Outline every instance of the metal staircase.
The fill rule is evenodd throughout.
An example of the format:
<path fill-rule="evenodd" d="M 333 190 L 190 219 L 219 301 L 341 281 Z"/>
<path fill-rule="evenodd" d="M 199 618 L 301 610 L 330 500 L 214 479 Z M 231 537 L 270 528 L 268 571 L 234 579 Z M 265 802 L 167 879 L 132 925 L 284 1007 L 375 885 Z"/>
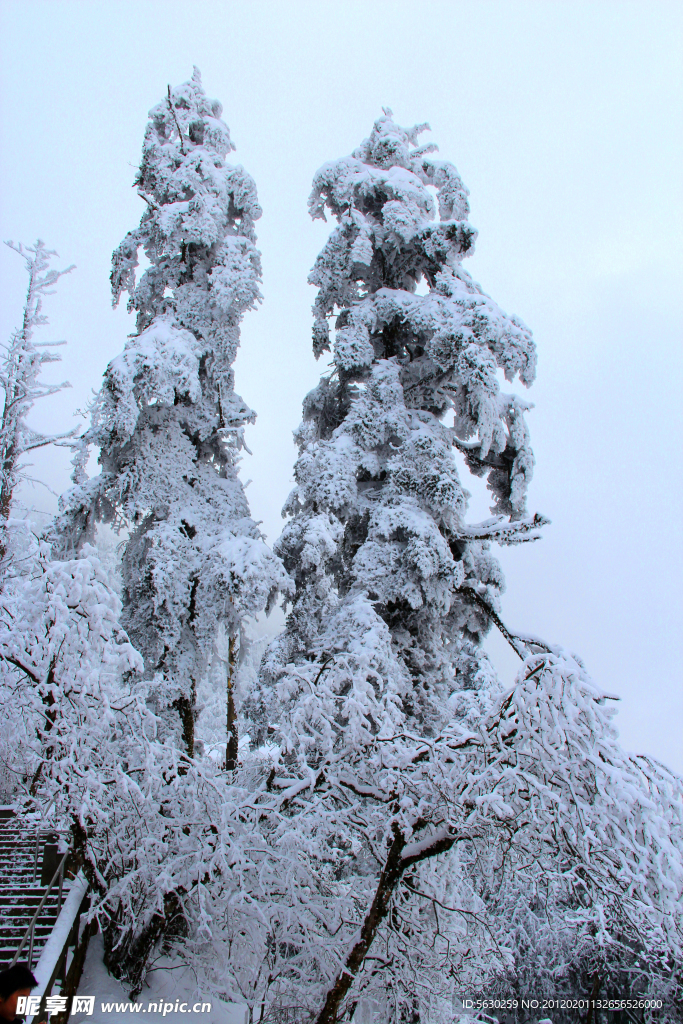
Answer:
<path fill-rule="evenodd" d="M 9 967 L 46 893 L 54 871 L 57 847 L 53 837 L 39 832 L 20 822 L 10 809 L 2 808 L 0 812 L 0 970 Z M 68 878 L 64 878 L 63 884 L 55 887 L 48 893 L 31 933 L 21 952 L 19 959 L 34 968 L 54 926 L 71 883 Z"/>
<path fill-rule="evenodd" d="M 89 940 L 96 924 L 82 920 L 82 912 L 88 907 L 87 882 L 81 870 L 73 880 L 68 876 L 74 872 L 72 847 L 61 851 L 55 835 L 36 828 L 18 818 L 12 807 L 0 807 L 0 971 L 17 962 L 27 963 L 36 976 L 37 986 L 33 993 L 40 1003 L 27 1014 L 27 1024 L 35 1024 L 46 1019 L 46 999 L 55 992 L 65 999 L 63 1009 L 50 1017 L 54 1024 L 66 1024 L 81 975 Z"/>

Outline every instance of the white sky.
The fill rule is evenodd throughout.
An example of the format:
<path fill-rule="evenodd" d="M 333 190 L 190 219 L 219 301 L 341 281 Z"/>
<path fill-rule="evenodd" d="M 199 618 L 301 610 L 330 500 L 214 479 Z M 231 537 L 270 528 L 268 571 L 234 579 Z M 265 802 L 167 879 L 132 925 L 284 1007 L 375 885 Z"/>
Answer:
<path fill-rule="evenodd" d="M 503 609 L 510 625 L 577 650 L 600 685 L 623 696 L 618 723 L 626 748 L 651 753 L 683 772 L 683 675 L 681 668 L 682 475 L 681 356 L 683 5 L 678 2 L 456 2 L 253 0 L 161 0 L 0 1 L 2 148 L 0 190 L 2 238 L 30 242 L 39 236 L 77 268 L 48 302 L 48 337 L 69 339 L 61 371 L 74 388 L 36 410 L 35 425 L 67 430 L 134 325 L 124 310 L 110 310 L 108 275 L 111 251 L 140 218 L 142 202 L 131 188 L 149 108 L 200 66 L 207 94 L 220 98 L 241 161 L 256 180 L 265 216 L 257 226 L 264 257 L 264 305 L 248 317 L 236 369 L 238 390 L 259 415 L 242 469 L 253 511 L 272 543 L 282 529 L 279 510 L 291 486 L 294 451 L 291 439 L 303 398 L 325 369 L 312 358 L 310 341 L 312 290 L 305 278 L 330 228 L 309 222 L 305 201 L 317 166 L 349 152 L 365 137 L 385 104 L 405 126 L 428 119 L 442 156 L 455 162 L 471 192 L 472 222 L 481 234 L 468 269 L 502 307 L 521 316 L 534 331 L 541 358 L 529 418 L 538 463 L 529 506 L 552 518 L 543 542 L 500 552 L 509 583 Z M 0 328 L 5 338 L 18 323 L 24 286 L 21 260 L 2 246 Z M 68 486 L 68 454 L 52 452 L 34 471 L 56 491 Z M 504 678 L 514 672 L 513 656 L 495 636 L 489 646 Z M 474 480 L 472 519 L 488 516 L 485 498 Z M 36 489 L 26 498 L 45 510 L 55 507 L 49 492 Z"/>

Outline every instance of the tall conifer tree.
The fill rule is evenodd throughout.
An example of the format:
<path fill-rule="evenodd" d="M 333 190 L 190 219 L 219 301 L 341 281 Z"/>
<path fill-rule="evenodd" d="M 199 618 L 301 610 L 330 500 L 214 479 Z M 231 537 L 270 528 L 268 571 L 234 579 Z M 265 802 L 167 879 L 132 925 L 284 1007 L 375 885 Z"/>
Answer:
<path fill-rule="evenodd" d="M 75 473 L 76 486 L 67 496 L 58 526 L 62 551 L 91 539 L 98 519 L 129 530 L 123 557 L 123 624 L 143 657 L 159 710 L 176 708 L 185 749 L 193 755 L 196 687 L 211 650 L 218 622 L 223 622 L 232 639 L 228 679 L 229 734 L 226 764 L 235 768 L 237 729 L 232 691 L 236 640 L 242 616 L 263 609 L 283 579 L 282 566 L 267 548 L 249 510 L 237 470 L 243 428 L 255 415 L 235 392 L 233 368 L 243 314 L 259 302 L 260 255 L 255 246 L 254 223 L 261 215 L 253 179 L 241 168 L 226 161 L 233 147 L 218 101 L 206 98 L 197 68 L 190 81 L 172 90 L 150 113 L 136 185 L 147 206 L 138 228 L 129 233 L 114 253 L 111 277 L 114 305 L 127 290 L 129 310 L 137 310 L 137 331 L 107 368 L 85 441 L 100 448 L 101 475 L 88 482 L 83 469 L 87 447 Z M 150 264 L 137 279 L 138 254 L 141 246 Z"/>
<path fill-rule="evenodd" d="M 60 435 L 50 436 L 30 428 L 26 419 L 36 400 L 52 395 L 69 386 L 67 382 L 57 385 L 48 384 L 41 379 L 42 368 L 46 364 L 60 361 L 61 357 L 50 349 L 65 342 L 35 344 L 33 340 L 35 329 L 49 322 L 42 310 L 43 297 L 53 292 L 53 287 L 61 277 L 73 270 L 73 266 L 60 271 L 50 268 L 51 258 L 57 254 L 47 248 L 40 239 L 33 246 L 25 247 L 21 244 L 5 243 L 24 259 L 29 279 L 21 327 L 13 333 L 0 364 L 0 386 L 4 396 L 0 427 L 0 559 L 7 550 L 3 527 L 9 518 L 17 486 L 27 476 L 22 461 L 27 453 L 51 444 L 69 442 L 75 431 Z"/>
<path fill-rule="evenodd" d="M 499 602 L 504 577 L 489 549 L 491 541 L 514 543 L 537 538 L 542 518 L 525 518 L 525 497 L 533 462 L 524 415 L 525 399 L 500 391 L 498 371 L 527 385 L 533 380 L 537 354 L 529 331 L 517 318 L 506 316 L 461 267 L 463 258 L 472 253 L 476 233 L 468 222 L 467 192 L 452 164 L 428 157 L 434 146 L 416 144 L 424 125 L 402 130 L 387 111 L 353 156 L 325 165 L 316 176 L 309 206 L 312 217 L 324 217 L 327 208 L 338 221 L 309 278 L 319 291 L 314 306 L 314 351 L 317 356 L 332 347 L 333 369 L 305 399 L 295 474 L 297 484 L 284 510 L 291 517 L 277 546 L 298 587 L 285 633 L 271 651 L 267 669 L 277 678 L 284 664 L 308 660 L 329 649 L 331 623 L 361 613 L 367 628 L 386 638 L 402 680 L 395 698 L 407 723 L 428 735 L 438 730 L 453 706 L 473 694 L 490 671 L 480 645 Z M 466 524 L 468 494 L 459 477 L 453 449 L 462 451 L 472 472 L 486 476 L 494 499 L 494 518 L 476 526 Z M 327 321 L 336 316 L 334 341 Z"/>

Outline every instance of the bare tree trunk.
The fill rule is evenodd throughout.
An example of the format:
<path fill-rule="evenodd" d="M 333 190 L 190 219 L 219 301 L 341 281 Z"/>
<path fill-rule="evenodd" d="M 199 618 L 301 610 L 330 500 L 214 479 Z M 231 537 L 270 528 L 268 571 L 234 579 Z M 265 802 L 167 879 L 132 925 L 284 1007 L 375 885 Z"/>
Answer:
<path fill-rule="evenodd" d="M 131 934 L 131 930 L 118 922 L 111 922 L 103 928 L 105 951 L 104 963 L 107 968 L 116 978 L 127 982 L 130 986 L 130 1000 L 135 1001 L 142 990 L 151 960 L 156 950 L 162 949 L 166 939 L 186 934 L 187 928 L 180 899 L 177 892 L 171 892 L 164 895 L 162 910 L 155 913 L 143 928 L 136 934 Z"/>
<path fill-rule="evenodd" d="M 6 521 L 9 517 L 13 494 L 11 485 L 16 459 L 16 452 L 14 440 L 13 439 L 7 449 L 2 467 L 2 482 L 0 488 L 0 519 Z"/>
<path fill-rule="evenodd" d="M 176 699 L 173 703 L 178 712 L 180 718 L 183 740 L 187 757 L 194 758 L 195 734 L 194 735 L 195 724 L 196 690 L 194 679 L 192 683 L 190 696 L 182 695 Z"/>
<path fill-rule="evenodd" d="M 597 972 L 595 973 L 589 1003 L 589 1007 L 586 1020 L 586 1024 L 592 1024 L 593 1020 L 595 1001 L 598 995 L 600 980 Z"/>
<path fill-rule="evenodd" d="M 234 694 L 236 670 L 236 636 L 231 636 L 229 640 L 229 647 L 227 677 L 227 740 L 225 766 L 226 770 L 233 771 L 237 768 L 239 735 Z"/>
<path fill-rule="evenodd" d="M 394 825 L 394 838 L 389 849 L 388 856 L 381 874 L 373 901 L 363 923 L 358 941 L 354 945 L 346 960 L 345 968 L 337 977 L 333 986 L 328 992 L 324 1006 L 315 1024 L 335 1024 L 339 1007 L 349 990 L 356 974 L 361 967 L 373 941 L 378 928 L 388 913 L 391 900 L 405 867 L 401 856 L 406 842 L 398 827 Z"/>
<path fill-rule="evenodd" d="M 51 759 L 55 748 L 48 744 L 48 737 L 55 723 L 58 714 L 54 706 L 56 701 L 51 688 L 54 683 L 57 660 L 58 655 L 55 655 L 51 662 L 46 680 L 47 690 L 42 696 L 42 700 L 45 711 L 45 724 L 37 730 L 37 737 L 42 749 L 42 759 L 33 777 L 29 790 L 30 796 L 35 796 L 41 779 L 45 763 Z"/>
<path fill-rule="evenodd" d="M 338 975 L 332 987 L 328 992 L 324 1006 L 314 1024 L 336 1024 L 340 1006 L 362 966 L 379 927 L 388 914 L 392 898 L 405 871 L 418 862 L 438 855 L 449 850 L 460 837 L 449 828 L 435 833 L 431 842 L 416 848 L 415 852 L 406 849 L 408 842 L 395 822 L 392 826 L 393 837 L 371 906 L 363 922 L 359 938 L 347 956 L 345 967 Z M 426 822 L 421 822 L 419 827 L 424 828 Z"/>

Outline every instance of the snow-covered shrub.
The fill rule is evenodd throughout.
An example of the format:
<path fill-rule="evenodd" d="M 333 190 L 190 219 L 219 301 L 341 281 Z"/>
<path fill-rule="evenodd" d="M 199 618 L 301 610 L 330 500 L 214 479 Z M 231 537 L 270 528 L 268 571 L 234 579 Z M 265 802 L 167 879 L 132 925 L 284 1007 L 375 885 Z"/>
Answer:
<path fill-rule="evenodd" d="M 28 521 L 9 520 L 10 566 L 4 577 L 0 602 L 0 717 L 7 730 L 2 742 L 4 767 L 13 776 L 15 797 L 28 800 L 44 788 L 47 777 L 53 778 L 64 758 L 63 747 L 81 748 L 87 758 L 89 736 L 81 730 L 85 704 L 98 709 L 109 686 L 123 676 L 141 670 L 142 660 L 119 625 L 120 604 L 92 547 L 84 545 L 76 558 L 63 561 L 52 560 L 50 546 L 33 534 Z"/>

